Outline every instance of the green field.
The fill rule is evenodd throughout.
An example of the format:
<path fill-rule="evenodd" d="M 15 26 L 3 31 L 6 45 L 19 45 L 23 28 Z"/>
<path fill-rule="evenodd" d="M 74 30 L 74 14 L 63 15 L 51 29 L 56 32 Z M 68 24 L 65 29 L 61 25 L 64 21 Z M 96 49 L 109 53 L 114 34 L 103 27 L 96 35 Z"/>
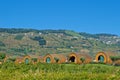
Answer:
<path fill-rule="evenodd" d="M 45 64 L 39 63 L 34 65 L 30 64 L 28 65 L 22 64 L 16 65 L 13 63 L 5 63 L 1 65 L 0 66 L 0 80 L 120 80 L 120 67 L 113 66 L 109 65 L 101 64 L 88 64 L 84 65 L 72 64 Z"/>

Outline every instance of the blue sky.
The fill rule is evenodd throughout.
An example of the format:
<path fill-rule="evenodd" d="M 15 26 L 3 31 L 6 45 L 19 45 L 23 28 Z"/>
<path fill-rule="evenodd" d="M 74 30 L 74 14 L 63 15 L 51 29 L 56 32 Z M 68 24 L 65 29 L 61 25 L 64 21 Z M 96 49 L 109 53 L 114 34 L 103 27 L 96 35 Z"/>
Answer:
<path fill-rule="evenodd" d="M 73 30 L 78 32 L 97 33 L 108 33 L 120 35 L 120 0 L 0 0 L 0 28 L 24 28 L 43 29 L 62 29 Z"/>

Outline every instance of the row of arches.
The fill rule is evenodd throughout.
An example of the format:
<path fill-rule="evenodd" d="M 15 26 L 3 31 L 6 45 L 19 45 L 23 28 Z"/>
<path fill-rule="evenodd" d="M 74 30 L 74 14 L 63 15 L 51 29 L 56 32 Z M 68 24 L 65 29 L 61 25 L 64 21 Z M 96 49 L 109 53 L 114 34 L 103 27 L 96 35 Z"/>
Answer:
<path fill-rule="evenodd" d="M 16 58 L 15 62 L 16 64 L 21 63 L 30 64 L 28 63 L 33 63 L 34 64 L 39 62 L 44 63 L 67 63 L 65 62 L 70 63 L 82 64 L 83 63 L 81 59 L 83 58 L 84 59 L 84 63 L 86 64 L 94 61 L 95 62 L 101 62 L 105 63 L 112 64 L 112 60 L 111 60 L 110 56 L 117 56 L 115 54 L 106 52 L 98 52 L 95 56 L 95 58 L 91 57 L 89 54 L 75 53 L 74 52 L 70 53 L 70 54 L 66 56 L 63 54 L 48 54 L 44 56 L 39 56 L 35 58 L 32 57 L 28 55 L 23 57 L 20 57 Z"/>
<path fill-rule="evenodd" d="M 92 62 L 100 62 L 108 64 L 112 64 L 112 60 L 111 60 L 110 56 L 116 56 L 116 54 L 108 52 L 99 52 L 94 56 L 96 57 L 92 57 L 88 54 L 76 53 L 70 53 L 66 58 L 64 55 L 60 54 L 47 54 L 43 59 L 45 60 L 42 60 L 46 63 L 55 63 L 56 62 L 55 58 L 58 58 L 59 59 L 58 63 L 62 63 L 66 62 L 80 64 L 82 63 L 81 58 L 85 58 L 84 63 L 86 64 Z"/>

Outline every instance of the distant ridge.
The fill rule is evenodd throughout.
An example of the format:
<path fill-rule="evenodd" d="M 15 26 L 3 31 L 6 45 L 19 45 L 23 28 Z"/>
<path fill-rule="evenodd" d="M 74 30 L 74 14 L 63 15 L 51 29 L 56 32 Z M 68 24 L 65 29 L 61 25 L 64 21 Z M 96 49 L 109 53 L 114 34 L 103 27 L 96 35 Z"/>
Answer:
<path fill-rule="evenodd" d="M 58 29 L 59 30 L 47 29 L 42 30 L 34 29 L 26 28 L 28 29 L 24 28 L 0 28 L 0 32 L 14 33 L 25 32 L 33 32 L 31 31 L 39 32 L 43 31 L 54 32 L 54 33 L 59 31 L 60 32 L 68 31 L 72 31 L 72 30 Z M 80 32 L 79 31 L 80 35 L 87 36 L 85 35 L 94 36 L 98 36 L 96 35 L 101 36 L 117 36 L 119 35 L 105 33 L 93 34 L 88 33 L 84 32 Z M 75 31 L 73 31 L 73 32 L 74 32 Z"/>
<path fill-rule="evenodd" d="M 20 55 L 32 54 L 35 55 L 44 55 L 48 53 L 61 53 L 68 54 L 71 52 L 75 52 L 90 53 L 90 55 L 95 55 L 97 52 L 102 51 L 110 51 L 115 53 L 120 54 L 120 38 L 118 35 L 102 33 L 98 34 L 91 34 L 83 32 L 77 32 L 70 30 L 40 30 L 34 29 L 12 28 L 0 28 L 0 53 L 7 53 L 7 54 L 15 56 Z"/>

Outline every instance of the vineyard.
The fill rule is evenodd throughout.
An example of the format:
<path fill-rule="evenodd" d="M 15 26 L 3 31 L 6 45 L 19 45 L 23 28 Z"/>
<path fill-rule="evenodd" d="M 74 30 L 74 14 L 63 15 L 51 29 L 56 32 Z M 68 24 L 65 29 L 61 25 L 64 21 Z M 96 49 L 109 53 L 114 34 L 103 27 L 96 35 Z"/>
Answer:
<path fill-rule="evenodd" d="M 19 64 L 17 65 L 13 63 L 5 63 L 1 65 L 0 66 L 0 80 L 119 80 L 120 78 L 120 67 L 114 66 L 103 64 L 80 64 L 82 65 L 76 64 L 53 64 L 39 63 L 34 65 L 30 64 L 26 65 L 27 64 Z"/>

